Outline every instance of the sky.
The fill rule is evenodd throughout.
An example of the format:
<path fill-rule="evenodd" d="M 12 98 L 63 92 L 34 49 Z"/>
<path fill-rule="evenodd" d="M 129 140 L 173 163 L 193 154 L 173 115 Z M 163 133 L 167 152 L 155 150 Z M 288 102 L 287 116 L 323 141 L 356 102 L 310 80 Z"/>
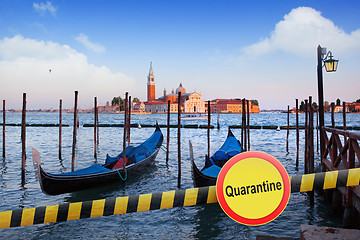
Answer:
<path fill-rule="evenodd" d="M 165 88 L 168 94 L 182 83 L 187 92 L 200 92 L 204 101 L 220 98 L 242 98 L 258 100 L 260 109 L 287 109 L 295 106 L 295 99 L 303 100 L 311 96 L 317 102 L 317 46 L 326 47 L 339 62 L 338 69 L 335 73 L 327 73 L 323 70 L 324 100 L 330 102 L 340 101 L 352 102 L 360 98 L 359 64 L 360 60 L 360 1 L 309 0 L 221 0 L 217 1 L 205 0 L 108 0 L 104 1 L 94 0 L 0 0 L 0 100 L 6 100 L 6 109 L 21 109 L 23 92 L 27 94 L 27 109 L 59 109 L 59 100 L 63 99 L 63 108 L 74 108 L 74 91 L 79 91 L 79 108 L 92 108 L 96 96 L 99 104 L 104 105 L 115 96 L 124 97 L 125 92 L 146 102 L 147 78 L 151 61 L 155 77 L 156 97 L 162 97 Z"/>

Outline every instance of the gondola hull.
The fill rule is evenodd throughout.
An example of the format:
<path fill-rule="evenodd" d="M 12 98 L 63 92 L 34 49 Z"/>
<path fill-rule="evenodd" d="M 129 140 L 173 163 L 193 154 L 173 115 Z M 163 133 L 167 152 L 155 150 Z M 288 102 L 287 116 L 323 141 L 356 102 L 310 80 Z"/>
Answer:
<path fill-rule="evenodd" d="M 113 183 L 118 182 L 123 182 L 125 177 L 130 178 L 140 172 L 153 163 L 158 153 L 159 149 L 157 149 L 154 153 L 147 158 L 137 163 L 126 166 L 126 176 L 124 173 L 123 169 L 116 170 L 104 173 L 84 175 L 78 176 L 59 176 L 45 172 L 39 165 L 40 184 L 43 192 L 48 195 L 57 195 L 65 193 L 73 192 L 99 187 Z"/>
<path fill-rule="evenodd" d="M 190 158 L 191 164 L 191 173 L 194 186 L 195 187 L 200 187 L 216 185 L 217 177 L 205 175 L 203 172 L 206 168 L 206 166 L 201 170 L 196 166 L 193 154 L 193 147 L 191 142 L 189 141 Z M 228 137 L 233 137 L 233 138 L 236 143 L 233 148 L 229 148 L 226 150 L 237 150 L 240 154 L 241 150 L 241 145 L 239 141 L 234 137 L 233 133 L 232 133 L 229 128 Z M 223 148 L 226 144 L 224 143 L 222 147 Z M 206 158 L 205 157 L 205 162 L 207 162 Z"/>
<path fill-rule="evenodd" d="M 122 166 L 123 162 L 123 152 L 114 158 L 107 156 L 107 158 L 104 165 L 95 164 L 90 167 L 71 172 L 60 174 L 52 174 L 45 171 L 41 166 L 40 153 L 33 148 L 33 161 L 36 172 L 38 176 L 41 188 L 44 193 L 48 195 L 55 195 L 79 191 L 107 185 L 117 182 L 122 182 L 129 178 L 131 178 L 138 173 L 140 173 L 150 165 L 153 164 L 163 142 L 163 136 L 157 123 L 155 132 L 143 143 L 136 147 L 129 146 L 129 151 L 126 155 L 126 162 L 129 160 L 130 164 L 126 164 L 125 171 Z"/>
<path fill-rule="evenodd" d="M 193 178 L 194 187 L 200 187 L 216 185 L 217 178 L 215 177 L 207 176 L 201 173 L 201 172 L 197 167 L 194 161 L 194 159 L 191 159 L 192 168 L 192 180 Z"/>
<path fill-rule="evenodd" d="M 193 148 L 191 142 L 189 142 L 190 155 L 191 167 L 191 173 L 193 181 L 194 187 L 200 187 L 216 185 L 216 182 L 217 178 L 215 177 L 207 176 L 202 173 L 201 172 L 196 165 L 194 160 L 193 153 Z"/>

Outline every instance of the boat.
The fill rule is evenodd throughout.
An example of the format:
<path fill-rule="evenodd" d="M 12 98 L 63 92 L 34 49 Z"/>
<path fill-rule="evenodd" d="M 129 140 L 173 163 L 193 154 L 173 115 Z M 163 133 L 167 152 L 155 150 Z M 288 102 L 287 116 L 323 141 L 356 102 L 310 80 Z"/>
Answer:
<path fill-rule="evenodd" d="M 192 180 L 193 178 L 194 187 L 200 187 L 216 185 L 217 177 L 222 167 L 228 160 L 237 155 L 241 153 L 241 145 L 239 140 L 234 136 L 232 132 L 229 127 L 227 138 L 220 148 L 209 158 L 206 154 L 205 159 L 205 163 L 204 167 L 200 170 L 196 165 L 194 160 L 193 151 L 193 147 L 191 141 L 189 141 L 190 156 L 191 164 Z"/>
<path fill-rule="evenodd" d="M 107 153 L 105 164 L 94 164 L 89 167 L 71 172 L 56 174 L 49 173 L 44 170 L 41 165 L 40 155 L 37 150 L 33 149 L 33 162 L 40 184 L 42 191 L 48 195 L 56 195 L 84 190 L 102 186 L 121 181 L 124 181 L 137 173 L 141 173 L 141 171 L 153 163 L 159 151 L 163 141 L 163 135 L 157 123 L 155 132 L 144 142 L 138 146 L 131 146 L 126 147 L 125 169 L 123 169 L 123 155 L 122 151 L 117 157 L 110 157 Z"/>
<path fill-rule="evenodd" d="M 207 120 L 208 118 L 208 116 L 207 115 L 197 114 L 193 113 L 195 114 L 186 114 L 182 116 L 181 115 L 181 120 Z"/>

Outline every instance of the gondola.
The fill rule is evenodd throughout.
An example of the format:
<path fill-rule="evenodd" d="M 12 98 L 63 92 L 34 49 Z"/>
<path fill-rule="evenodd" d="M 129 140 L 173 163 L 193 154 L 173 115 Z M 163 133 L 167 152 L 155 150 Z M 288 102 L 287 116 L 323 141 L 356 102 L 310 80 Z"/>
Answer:
<path fill-rule="evenodd" d="M 215 152 L 209 159 L 207 155 L 205 157 L 205 165 L 200 171 L 197 167 L 194 160 L 192 143 L 189 141 L 190 156 L 191 164 L 192 180 L 193 178 L 194 187 L 200 187 L 216 185 L 217 177 L 222 167 L 228 160 L 241 152 L 241 146 L 240 142 L 233 134 L 229 128 L 227 137 L 220 149 Z"/>
<path fill-rule="evenodd" d="M 89 189 L 109 184 L 120 181 L 124 181 L 136 173 L 140 172 L 146 167 L 153 163 L 163 142 L 163 135 L 158 125 L 156 125 L 156 130 L 148 139 L 137 147 L 129 146 L 126 148 L 125 171 L 123 169 L 123 153 L 121 153 L 116 157 L 106 156 L 105 165 L 95 164 L 89 167 L 75 171 L 59 174 L 52 174 L 45 171 L 41 166 L 40 155 L 38 151 L 34 149 L 32 150 L 34 167 L 38 175 L 41 188 L 44 193 L 48 195 L 56 195 Z"/>

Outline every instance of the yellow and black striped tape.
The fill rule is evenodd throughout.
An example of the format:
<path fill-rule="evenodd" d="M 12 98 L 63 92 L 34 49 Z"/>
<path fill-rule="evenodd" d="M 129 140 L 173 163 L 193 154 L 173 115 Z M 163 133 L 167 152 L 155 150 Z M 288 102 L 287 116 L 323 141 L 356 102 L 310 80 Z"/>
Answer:
<path fill-rule="evenodd" d="M 129 213 L 194 205 L 213 203 L 217 203 L 216 190 L 215 186 L 195 188 L 148 194 L 137 195 L 113 198 L 71 203 L 66 203 L 58 205 L 6 211 L 0 213 L 0 228 L 6 228 L 24 226 L 73 220 Z M 291 192 L 299 192 L 312 191 L 316 189 L 327 189 L 348 186 L 352 186 L 359 185 L 360 177 L 360 168 L 344 170 L 295 176 L 290 177 L 291 185 Z"/>

